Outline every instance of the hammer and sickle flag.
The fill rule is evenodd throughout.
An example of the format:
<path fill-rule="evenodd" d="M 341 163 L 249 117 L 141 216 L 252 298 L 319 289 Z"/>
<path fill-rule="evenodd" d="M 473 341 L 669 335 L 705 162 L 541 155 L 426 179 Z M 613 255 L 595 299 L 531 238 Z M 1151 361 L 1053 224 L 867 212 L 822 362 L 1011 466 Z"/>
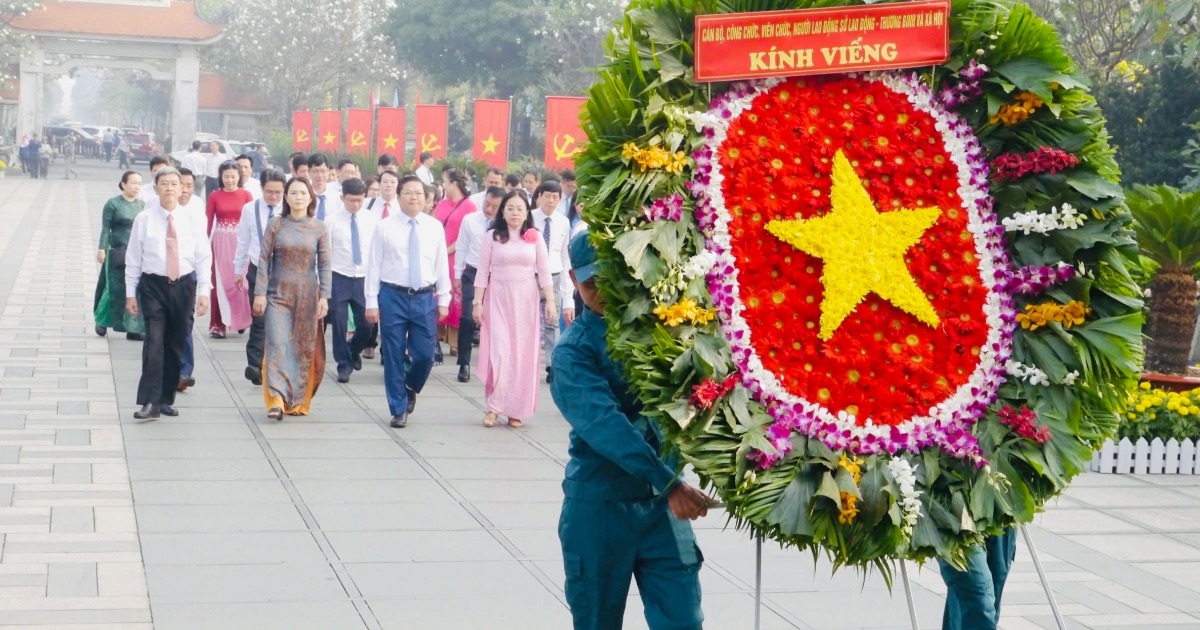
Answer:
<path fill-rule="evenodd" d="M 490 166 L 505 169 L 508 159 L 510 110 L 511 106 L 509 100 L 475 99 L 473 154 L 475 159 L 484 161 Z"/>
<path fill-rule="evenodd" d="M 447 156 L 446 141 L 448 134 L 448 107 L 444 105 L 428 105 L 422 104 L 416 106 L 416 136 L 418 140 L 418 151 L 431 153 L 434 158 L 443 158 Z"/>
<path fill-rule="evenodd" d="M 583 145 L 587 137 L 583 130 L 580 119 L 587 101 L 584 97 L 547 96 L 547 107 L 545 159 L 548 168 L 560 170 L 574 168 L 574 156 L 583 150 Z"/>
<path fill-rule="evenodd" d="M 376 111 L 376 136 L 375 149 L 377 157 L 385 153 L 393 155 L 401 164 L 405 163 L 406 113 L 405 108 L 391 107 L 378 107 Z"/>
<path fill-rule="evenodd" d="M 371 109 L 355 108 L 349 108 L 347 116 L 347 143 L 346 148 L 348 153 L 359 156 L 366 156 L 370 154 L 369 139 L 371 135 L 372 120 L 373 116 Z"/>
<path fill-rule="evenodd" d="M 313 112 L 309 111 L 294 111 L 292 115 L 292 141 L 294 151 L 311 152 L 313 147 L 312 139 L 313 121 L 314 121 Z"/>

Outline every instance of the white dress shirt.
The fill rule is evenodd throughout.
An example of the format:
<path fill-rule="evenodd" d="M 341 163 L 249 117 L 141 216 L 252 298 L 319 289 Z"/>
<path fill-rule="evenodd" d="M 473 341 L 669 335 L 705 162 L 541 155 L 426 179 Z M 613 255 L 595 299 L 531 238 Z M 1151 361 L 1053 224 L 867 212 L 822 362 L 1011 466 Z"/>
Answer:
<path fill-rule="evenodd" d="M 548 267 L 551 274 L 560 274 L 559 287 L 564 309 L 569 308 L 574 309 L 573 292 L 574 288 L 568 272 L 571 268 L 569 259 L 568 246 L 571 234 L 570 222 L 563 214 L 556 212 L 548 217 L 539 209 L 535 209 L 532 214 L 534 227 L 542 238 L 545 222 L 549 219 L 551 225 L 548 249 Z"/>
<path fill-rule="evenodd" d="M 408 243 L 411 229 L 410 218 L 402 212 L 398 212 L 377 225 L 369 256 L 365 287 L 366 308 L 378 309 L 378 298 L 382 283 L 409 286 L 409 260 Z M 451 286 L 444 229 L 440 221 L 422 212 L 418 214 L 416 227 L 420 244 L 421 287 L 408 287 L 418 289 L 435 284 L 438 307 L 449 307 Z"/>
<path fill-rule="evenodd" d="M 156 203 L 140 213 L 135 217 L 126 254 L 126 297 L 137 297 L 136 291 L 143 273 L 167 276 L 166 239 L 168 227 L 168 215 L 173 214 L 179 254 L 179 272 L 181 277 L 195 271 L 197 279 L 197 296 L 207 296 L 211 290 L 212 252 L 207 234 L 204 214 L 177 207 L 174 213 L 169 213 Z"/>
<path fill-rule="evenodd" d="M 486 233 L 490 227 L 492 220 L 487 218 L 481 210 L 463 217 L 456 245 L 455 269 L 453 271 L 453 279 L 461 279 L 466 266 L 478 268 L 481 246 Z"/>
<path fill-rule="evenodd" d="M 255 178 L 251 177 L 244 183 L 242 187 L 249 192 L 254 200 L 258 200 L 262 199 L 262 194 L 261 183 Z"/>
<path fill-rule="evenodd" d="M 380 220 L 374 213 L 361 209 L 355 213 L 344 210 L 331 217 L 327 217 L 326 224 L 329 230 L 333 272 L 342 276 L 353 278 L 362 278 L 366 276 L 367 260 L 370 253 L 375 232 Z M 352 217 L 357 221 L 362 264 L 355 265 L 353 261 L 352 236 Z"/>
<path fill-rule="evenodd" d="M 256 266 L 261 256 L 261 236 L 266 232 L 270 219 L 279 215 L 281 208 L 268 206 L 264 201 L 258 200 L 246 204 L 243 209 L 237 231 L 237 245 L 235 253 L 234 268 L 236 275 L 243 276 L 248 272 L 248 266 L 252 260 Z M 262 234 L 259 233 L 258 225 L 261 220 Z M 256 209 L 258 215 L 256 219 Z"/>
<path fill-rule="evenodd" d="M 222 154 L 216 154 L 208 153 L 204 154 L 205 162 L 205 167 L 203 173 L 206 177 L 217 179 L 219 178 L 219 166 L 224 160 Z"/>
<path fill-rule="evenodd" d="M 320 197 L 325 197 L 325 209 L 324 220 L 328 221 L 331 217 L 340 212 L 344 212 L 344 206 L 341 199 L 340 194 L 335 193 L 328 185 L 323 193 L 316 193 L 318 199 L 316 208 L 314 211 L 314 217 L 320 217 Z"/>
<path fill-rule="evenodd" d="M 138 198 L 144 202 L 144 207 L 148 208 L 154 205 L 158 205 L 158 198 L 155 187 L 153 183 L 153 177 L 151 177 L 151 181 L 147 183 L 143 183 L 143 185 L 139 192 Z"/>
<path fill-rule="evenodd" d="M 425 185 L 433 185 L 434 180 L 433 175 L 430 169 L 423 165 L 415 169 L 414 173 Z"/>
<path fill-rule="evenodd" d="M 482 210 L 486 199 L 486 190 L 482 190 L 473 194 L 468 197 L 471 202 L 477 210 Z"/>
<path fill-rule="evenodd" d="M 366 200 L 365 209 L 375 214 L 380 221 L 384 220 L 384 208 L 385 204 L 390 204 L 388 207 L 388 217 L 398 214 L 403 214 L 399 208 L 398 197 L 388 201 L 382 195 L 368 200 Z"/>
<path fill-rule="evenodd" d="M 199 179 L 206 177 L 207 167 L 207 161 L 203 153 L 195 151 L 188 151 L 180 161 L 182 166 L 191 170 L 195 177 Z"/>

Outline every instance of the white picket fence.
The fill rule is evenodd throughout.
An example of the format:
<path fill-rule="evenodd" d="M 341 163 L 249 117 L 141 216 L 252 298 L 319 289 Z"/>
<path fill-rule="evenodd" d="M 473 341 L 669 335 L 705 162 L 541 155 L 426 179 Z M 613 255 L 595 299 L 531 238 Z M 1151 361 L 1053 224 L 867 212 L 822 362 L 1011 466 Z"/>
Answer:
<path fill-rule="evenodd" d="M 1200 462 L 1198 462 L 1198 444 L 1189 439 L 1185 439 L 1181 442 L 1171 439 L 1164 443 L 1159 437 L 1148 443 L 1144 438 L 1139 438 L 1136 443 L 1131 443 L 1128 438 L 1123 438 L 1118 445 L 1107 439 L 1099 451 L 1094 453 L 1089 469 L 1094 472 L 1124 474 L 1171 474 L 1200 475 Z"/>

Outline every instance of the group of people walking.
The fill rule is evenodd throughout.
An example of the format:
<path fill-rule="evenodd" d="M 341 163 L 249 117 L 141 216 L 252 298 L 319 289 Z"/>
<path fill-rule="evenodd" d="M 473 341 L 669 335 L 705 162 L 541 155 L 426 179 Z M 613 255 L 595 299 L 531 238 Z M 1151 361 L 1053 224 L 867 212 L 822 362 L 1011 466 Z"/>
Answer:
<path fill-rule="evenodd" d="M 434 365 L 442 360 L 441 341 L 458 361 L 458 381 L 470 382 L 473 350 L 479 329 L 477 375 L 484 383 L 488 406 L 482 424 L 492 427 L 502 419 L 517 428 L 536 411 L 542 361 L 548 366 L 558 331 L 574 319 L 575 303 L 568 275 L 567 243 L 573 227 L 583 229 L 574 201 L 573 177 L 568 171 L 569 194 L 559 175 L 549 175 L 531 191 L 497 169 L 490 169 L 476 192 L 466 173 L 447 166 L 431 200 L 427 184 L 415 173 L 399 173 L 394 156 L 381 156 L 376 177 L 380 194 L 373 198 L 352 161 L 331 166 L 324 154 L 291 156 L 288 173 L 268 167 L 254 180 L 251 159 L 244 155 L 218 165 L 206 202 L 195 195 L 197 172 L 152 161 L 150 182 L 132 170 L 123 174 L 118 195 L 106 202 L 97 259 L 102 267 L 94 302 L 97 335 L 112 330 L 145 343 L 136 417 L 146 419 L 175 415 L 174 394 L 194 385 L 191 331 L 195 317 L 210 313 L 209 333 L 214 339 L 247 332 L 245 378 L 262 388 L 269 418 L 307 414 L 326 369 L 326 332 L 330 333 L 338 382 L 345 383 L 380 348 L 391 426 L 404 428 Z"/>

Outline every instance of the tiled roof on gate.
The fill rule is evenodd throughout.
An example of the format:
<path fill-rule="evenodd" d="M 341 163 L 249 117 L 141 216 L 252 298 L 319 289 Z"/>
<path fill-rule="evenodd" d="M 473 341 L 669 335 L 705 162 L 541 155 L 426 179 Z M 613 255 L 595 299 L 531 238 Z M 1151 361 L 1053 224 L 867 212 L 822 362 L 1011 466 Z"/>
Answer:
<path fill-rule="evenodd" d="M 43 6 L 24 16 L 13 18 L 9 24 L 15 29 L 31 33 L 55 33 L 118 38 L 138 38 L 200 42 L 210 41 L 220 36 L 224 27 L 203 20 L 198 14 L 193 2 L 173 1 L 167 6 L 121 4 L 64 0 L 46 0 Z"/>

